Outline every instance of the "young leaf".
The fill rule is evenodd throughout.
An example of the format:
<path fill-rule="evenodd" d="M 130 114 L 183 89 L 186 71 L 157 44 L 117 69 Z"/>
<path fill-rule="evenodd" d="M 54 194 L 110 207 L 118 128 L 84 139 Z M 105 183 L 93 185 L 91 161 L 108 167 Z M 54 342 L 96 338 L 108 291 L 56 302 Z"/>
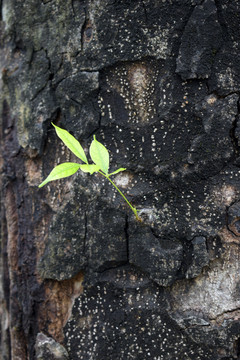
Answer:
<path fill-rule="evenodd" d="M 52 124 L 55 128 L 56 132 L 58 136 L 69 149 L 79 158 L 83 161 L 83 162 L 88 163 L 85 153 L 82 147 L 78 141 L 76 140 L 74 136 L 73 136 L 67 131 L 57 126 L 52 123 Z"/>
<path fill-rule="evenodd" d="M 99 166 L 98 166 L 95 164 L 82 164 L 84 165 L 80 165 L 80 169 L 84 172 L 92 174 L 95 172 L 96 172 L 100 169 Z"/>
<path fill-rule="evenodd" d="M 108 151 L 104 145 L 97 141 L 95 136 L 94 134 L 94 139 L 91 144 L 90 147 L 90 155 L 93 162 L 106 174 L 108 174 L 109 162 L 109 155 Z"/>
<path fill-rule="evenodd" d="M 109 176 L 116 175 L 118 173 L 126 170 L 126 168 L 120 168 L 118 169 L 113 172 L 109 174 Z"/>
<path fill-rule="evenodd" d="M 39 188 L 42 187 L 49 182 L 55 180 L 70 176 L 71 175 L 73 175 L 79 169 L 81 165 L 76 163 L 68 162 L 67 162 L 56 166 L 51 172 L 45 180 L 38 186 Z"/>

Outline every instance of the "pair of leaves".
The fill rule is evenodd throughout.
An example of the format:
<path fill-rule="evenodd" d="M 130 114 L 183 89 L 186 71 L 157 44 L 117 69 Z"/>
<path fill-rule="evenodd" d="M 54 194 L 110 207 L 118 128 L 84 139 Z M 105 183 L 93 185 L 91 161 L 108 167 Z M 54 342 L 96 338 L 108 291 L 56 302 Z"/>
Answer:
<path fill-rule="evenodd" d="M 95 136 L 94 134 L 94 138 L 90 146 L 89 152 L 92 160 L 99 168 L 101 170 L 107 175 L 108 174 L 109 164 L 109 155 L 108 151 L 104 145 L 97 141 Z"/>
<path fill-rule="evenodd" d="M 106 176 L 107 177 L 114 175 L 122 171 L 126 171 L 126 168 L 120 168 L 109 174 L 108 175 L 109 165 L 109 155 L 108 151 L 104 145 L 97 141 L 95 136 L 94 134 L 94 139 L 91 144 L 90 147 L 90 154 L 92 161 L 100 168 L 97 171 L 101 170 Z"/>
<path fill-rule="evenodd" d="M 84 172 L 88 172 L 92 173 L 100 169 L 106 174 L 108 174 L 109 164 L 109 155 L 108 151 L 104 145 L 97 141 L 95 135 L 90 147 L 90 155 L 92 160 L 94 164 L 89 164 L 85 153 L 81 145 L 74 136 L 72 136 L 69 132 L 65 130 L 60 128 L 53 124 L 56 130 L 57 135 L 70 150 L 82 161 L 89 166 L 82 166 L 81 168 Z"/>
<path fill-rule="evenodd" d="M 80 159 L 85 163 L 88 163 L 88 161 L 84 151 L 81 145 L 74 136 L 72 136 L 69 132 L 65 130 L 60 128 L 52 123 L 52 124 L 55 128 L 56 132 L 58 136 L 69 149 Z"/>
<path fill-rule="evenodd" d="M 89 164 L 84 150 L 79 142 L 68 131 L 64 130 L 53 124 L 54 127 L 58 136 L 63 142 L 84 164 L 80 164 L 71 162 L 66 162 L 62 164 L 58 165 L 53 169 L 49 175 L 39 186 L 40 188 L 51 181 L 67 177 L 74 174 L 80 169 L 84 172 L 92 174 L 95 172 L 99 172 L 108 178 L 113 175 L 125 170 L 125 168 L 120 168 L 108 175 L 109 165 L 109 155 L 108 151 L 104 145 L 97 141 L 95 135 L 89 149 L 90 156 L 94 164 Z"/>

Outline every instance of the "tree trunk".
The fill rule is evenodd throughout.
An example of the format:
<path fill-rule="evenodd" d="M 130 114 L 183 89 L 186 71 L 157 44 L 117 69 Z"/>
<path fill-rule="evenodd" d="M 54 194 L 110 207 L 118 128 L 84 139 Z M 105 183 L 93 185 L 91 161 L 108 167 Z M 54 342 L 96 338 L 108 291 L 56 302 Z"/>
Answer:
<path fill-rule="evenodd" d="M 235 0 L 143 0 L 139 1 L 103 0 L 1 0 L 1 91 L 0 100 L 1 122 L 1 284 L 0 289 L 1 347 L 2 359 L 139 360 L 197 360 L 240 359 L 240 264 L 240 159 L 239 155 L 240 133 L 239 121 L 240 51 L 240 4 Z M 138 211 L 141 221 L 137 219 L 111 184 L 99 174 L 90 175 L 79 171 L 74 176 L 52 182 L 39 190 L 39 185 L 57 164 L 68 161 L 78 161 L 57 137 L 51 122 L 67 130 L 79 140 L 87 154 L 93 135 L 110 150 L 110 172 L 122 166 L 128 169 L 112 178 Z"/>

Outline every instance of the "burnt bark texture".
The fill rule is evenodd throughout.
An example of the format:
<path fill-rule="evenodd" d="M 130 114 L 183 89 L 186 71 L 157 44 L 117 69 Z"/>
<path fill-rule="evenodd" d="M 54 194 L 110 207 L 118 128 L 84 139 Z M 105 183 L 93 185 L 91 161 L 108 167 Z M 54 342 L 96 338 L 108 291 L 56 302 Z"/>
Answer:
<path fill-rule="evenodd" d="M 47 360 L 51 359 L 82 360 L 227 360 L 240 359 L 240 122 L 239 102 L 240 84 L 240 2 L 235 0 L 0 0 L 1 63 L 0 124 L 1 208 L 0 309 L 1 328 L 0 337 L 1 360 Z M 68 178 L 50 183 L 39 190 L 38 185 L 58 163 L 77 160 L 57 137 L 51 122 L 71 132 L 81 142 L 86 152 L 94 135 L 110 150 L 112 168 L 126 167 L 127 171 L 117 174 L 114 180 L 139 212 L 142 221 L 138 222 L 113 187 L 98 174 L 90 175 L 79 172 Z"/>

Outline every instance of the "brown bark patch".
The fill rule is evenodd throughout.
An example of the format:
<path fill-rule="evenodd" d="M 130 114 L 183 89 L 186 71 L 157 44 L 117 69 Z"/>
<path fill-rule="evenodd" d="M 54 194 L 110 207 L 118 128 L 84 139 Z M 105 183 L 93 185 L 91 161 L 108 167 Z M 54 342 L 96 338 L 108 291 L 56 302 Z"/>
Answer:
<path fill-rule="evenodd" d="M 10 276 L 14 271 L 17 272 L 18 270 L 18 248 L 17 244 L 18 240 L 18 217 L 16 205 L 15 196 L 13 191 L 10 186 L 6 189 L 5 206 L 6 216 L 7 222 L 8 244 L 7 246 L 9 267 L 10 271 Z"/>
<path fill-rule="evenodd" d="M 84 277 L 82 271 L 73 278 L 69 280 L 58 281 L 50 280 L 46 281 L 45 286 L 45 299 L 43 303 L 40 308 L 39 315 L 39 327 L 40 331 L 46 332 L 58 342 L 62 343 L 64 338 L 63 328 L 70 317 L 75 298 L 81 294 L 83 290 L 83 286 L 82 285 Z"/>

